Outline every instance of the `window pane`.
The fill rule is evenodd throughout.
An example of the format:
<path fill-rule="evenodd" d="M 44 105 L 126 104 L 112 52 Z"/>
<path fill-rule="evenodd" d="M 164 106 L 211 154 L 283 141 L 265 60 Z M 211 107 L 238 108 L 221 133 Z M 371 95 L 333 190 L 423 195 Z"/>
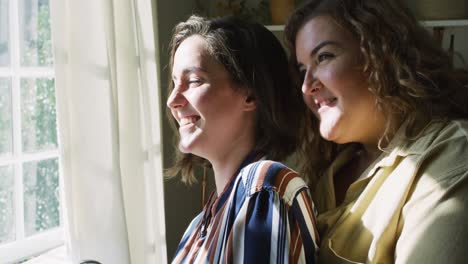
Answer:
<path fill-rule="evenodd" d="M 55 104 L 54 79 L 39 78 L 35 79 L 31 79 L 21 79 L 21 102 L 22 124 L 22 141 L 23 151 L 28 152 L 33 152 L 43 150 L 57 149 L 56 111 L 55 108 Z"/>
<path fill-rule="evenodd" d="M 21 64 L 24 66 L 51 66 L 53 63 L 51 40 L 50 19 L 49 8 L 49 0 L 19 0 L 19 7 L 20 29 L 21 40 L 20 38 L 21 60 Z"/>
<path fill-rule="evenodd" d="M 15 216 L 14 205 L 14 178 L 12 166 L 2 166 L 0 169 L 0 243 L 8 242 L 15 240 L 15 224 L 14 220 Z"/>
<path fill-rule="evenodd" d="M 49 159 L 47 160 L 37 161 L 25 163 L 23 166 L 24 179 L 24 205 L 25 227 L 25 233 L 27 237 L 41 231 L 60 226 L 59 203 L 59 194 L 58 159 Z"/>
<path fill-rule="evenodd" d="M 0 156 L 10 153 L 12 153 L 12 118 L 11 95 L 11 83 L 10 79 L 0 78 Z"/>
<path fill-rule="evenodd" d="M 10 61 L 9 48 L 9 7 L 8 0 L 0 0 L 0 67 L 9 65 Z"/>

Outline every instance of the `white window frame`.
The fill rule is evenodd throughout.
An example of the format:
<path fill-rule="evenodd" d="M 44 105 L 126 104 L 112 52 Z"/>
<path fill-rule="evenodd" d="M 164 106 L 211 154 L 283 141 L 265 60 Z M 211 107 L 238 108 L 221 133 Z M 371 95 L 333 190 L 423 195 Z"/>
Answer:
<path fill-rule="evenodd" d="M 47 231 L 43 231 L 25 238 L 24 221 L 23 176 L 22 164 L 26 162 L 43 160 L 55 158 L 59 159 L 59 152 L 58 148 L 51 151 L 43 151 L 31 154 L 22 152 L 20 97 L 20 84 L 21 78 L 55 78 L 53 66 L 47 67 L 21 67 L 20 62 L 20 43 L 19 0 L 8 0 L 9 10 L 9 34 L 10 68 L 4 68 L 0 67 L 0 77 L 11 79 L 12 120 L 13 134 L 13 155 L 0 158 L 0 166 L 12 165 L 14 170 L 14 185 L 15 231 L 16 237 L 15 241 L 7 242 L 0 244 L 0 260 L 10 263 L 19 261 L 64 244 L 63 231 L 63 218 L 60 213 L 60 226 Z M 62 184 L 59 179 L 59 185 L 61 191 Z M 59 164 L 60 175 L 62 171 Z M 63 208 L 63 204 L 59 205 Z"/>

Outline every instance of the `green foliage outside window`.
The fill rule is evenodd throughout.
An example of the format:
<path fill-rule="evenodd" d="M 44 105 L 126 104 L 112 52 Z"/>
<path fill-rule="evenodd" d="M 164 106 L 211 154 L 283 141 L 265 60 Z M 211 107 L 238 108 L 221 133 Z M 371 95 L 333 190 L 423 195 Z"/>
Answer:
<path fill-rule="evenodd" d="M 29 15 L 25 14 L 24 20 L 25 25 L 35 25 L 36 31 L 31 31 L 25 30 L 23 37 L 25 42 L 23 45 L 24 53 L 21 59 L 21 64 L 25 66 L 53 66 L 53 59 L 51 35 L 50 24 L 50 19 L 49 0 L 38 0 L 37 4 L 38 12 L 37 16 Z M 36 17 L 38 21 L 30 21 Z"/>
<path fill-rule="evenodd" d="M 59 200 L 58 191 L 59 187 L 58 164 L 58 159 L 51 159 L 23 164 L 24 195 L 26 235 L 31 235 L 60 225 Z M 22 79 L 21 84 L 23 126 L 22 124 L 23 151 L 37 151 L 57 148 L 56 109 L 54 79 L 38 78 L 36 79 Z M 53 60 L 51 38 L 49 6 L 47 0 L 39 0 L 37 22 L 31 21 L 37 24 L 37 39 L 30 41 L 29 50 L 37 52 L 37 56 L 23 57 L 30 60 L 28 64 L 44 66 L 53 66 Z"/>
<path fill-rule="evenodd" d="M 20 89 L 21 135 L 21 139 L 23 152 L 31 153 L 57 149 L 57 140 L 55 90 L 53 78 L 29 78 L 25 77 L 20 80 Z M 60 226 L 59 197 L 59 167 L 57 158 L 48 159 L 23 163 L 23 186 L 25 235 L 28 236 L 51 228 Z M 28 8 L 37 8 L 37 15 L 23 17 L 25 25 L 33 25 L 26 28 L 23 36 L 25 41 L 21 59 L 21 66 L 46 67 L 52 67 L 53 63 L 50 23 L 49 5 L 48 0 L 27 1 Z M 15 240 L 14 203 L 14 166 L 0 168 L 0 230 L 0 243 Z M 0 113 L 0 158 L 3 152 L 12 152 L 12 143 L 11 134 L 5 133 L 12 130 L 11 89 L 9 78 L 2 78 L 0 82 L 0 100 L 2 113 Z M 0 43 L 0 49 L 5 48 L 5 43 Z"/>
<path fill-rule="evenodd" d="M 12 114 L 11 103 L 11 89 L 10 80 L 6 78 L 2 78 L 0 81 L 0 156 L 5 155 L 12 152 L 12 122 L 11 118 Z"/>

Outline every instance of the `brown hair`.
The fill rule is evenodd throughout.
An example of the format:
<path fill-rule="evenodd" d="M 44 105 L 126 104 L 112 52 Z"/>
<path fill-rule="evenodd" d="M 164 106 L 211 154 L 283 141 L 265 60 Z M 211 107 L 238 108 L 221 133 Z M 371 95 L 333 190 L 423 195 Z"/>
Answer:
<path fill-rule="evenodd" d="M 248 21 L 231 16 L 209 20 L 198 16 L 193 15 L 187 21 L 180 23 L 175 27 L 170 46 L 170 53 L 169 72 L 172 73 L 175 51 L 184 40 L 193 35 L 199 35 L 206 41 L 208 53 L 226 69 L 236 86 L 246 90 L 256 100 L 256 114 L 255 151 L 273 160 L 282 160 L 297 149 L 300 144 L 299 132 L 303 124 L 302 120 L 306 111 L 300 91 L 294 88 L 288 66 L 287 56 L 279 41 L 270 31 L 260 24 Z M 190 183 L 194 182 L 193 168 L 197 164 L 204 163 L 203 159 L 192 154 L 184 154 L 176 149 L 176 162 L 167 172 L 167 176 L 175 176 L 181 174 L 183 182 Z M 170 113 L 169 118 L 176 129 L 177 125 Z M 174 88 L 171 82 L 169 90 Z"/>
<path fill-rule="evenodd" d="M 387 114 L 386 129 L 380 142 L 389 140 L 393 132 L 400 126 L 401 120 L 408 120 L 407 135 L 417 135 L 430 121 L 463 118 L 468 117 L 468 110 L 466 102 L 468 95 L 466 84 L 468 83 L 468 72 L 464 70 L 456 70 L 452 67 L 450 57 L 435 41 L 428 31 L 421 26 L 407 8 L 398 0 L 312 0 L 297 9 L 290 17 L 285 28 L 285 36 L 290 52 L 290 63 L 296 82 L 299 77 L 295 50 L 297 33 L 307 22 L 315 17 L 324 15 L 329 16 L 345 29 L 352 33 L 360 43 L 361 54 L 365 60 L 363 69 L 368 77 L 369 89 L 377 97 L 376 104 L 378 109 Z M 327 168 L 334 159 L 342 146 L 323 140 L 318 131 L 318 122 L 314 116 L 309 113 L 310 128 L 303 144 L 303 169 L 305 174 L 312 178 L 312 183 Z"/>

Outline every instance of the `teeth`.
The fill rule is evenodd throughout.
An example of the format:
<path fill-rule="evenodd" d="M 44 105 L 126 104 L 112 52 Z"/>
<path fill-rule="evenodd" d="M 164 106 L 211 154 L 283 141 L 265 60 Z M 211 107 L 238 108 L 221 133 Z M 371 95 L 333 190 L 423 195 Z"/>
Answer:
<path fill-rule="evenodd" d="M 195 116 L 193 116 L 189 117 L 181 118 L 179 124 L 181 125 L 179 126 L 183 126 L 189 124 L 194 123 L 199 119 Z"/>
<path fill-rule="evenodd" d="M 331 103 L 335 101 L 337 99 L 333 98 L 329 98 L 331 99 L 324 100 L 318 104 L 319 109 L 320 107 Z"/>

